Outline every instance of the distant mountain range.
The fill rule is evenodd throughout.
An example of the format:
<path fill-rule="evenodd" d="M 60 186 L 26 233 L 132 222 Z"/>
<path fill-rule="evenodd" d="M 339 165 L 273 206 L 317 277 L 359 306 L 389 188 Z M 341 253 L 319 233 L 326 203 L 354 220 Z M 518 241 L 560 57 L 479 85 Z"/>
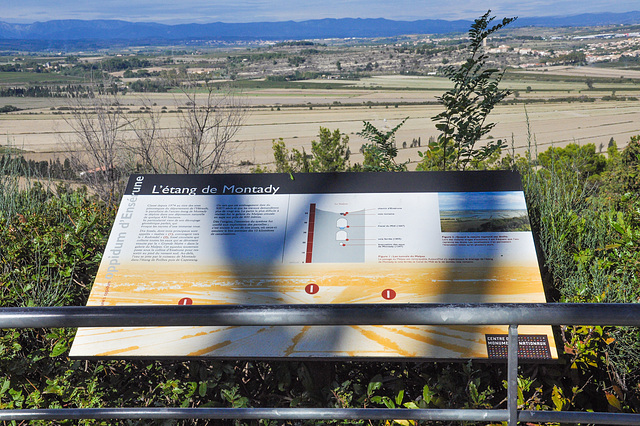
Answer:
<path fill-rule="evenodd" d="M 117 20 L 59 20 L 26 24 L 16 24 L 0 22 L 0 40 L 76 41 L 81 40 L 172 40 L 176 41 L 193 40 L 290 40 L 357 37 L 387 37 L 408 34 L 440 34 L 467 31 L 472 21 L 459 20 L 455 21 L 437 20 L 398 21 L 383 19 L 361 19 L 343 18 L 300 21 L 245 23 L 223 23 L 167 25 L 155 23 L 136 23 Z M 636 12 L 620 13 L 585 14 L 565 17 L 520 18 L 511 26 L 542 26 L 546 27 L 583 26 L 622 24 L 640 24 L 640 11 Z"/>

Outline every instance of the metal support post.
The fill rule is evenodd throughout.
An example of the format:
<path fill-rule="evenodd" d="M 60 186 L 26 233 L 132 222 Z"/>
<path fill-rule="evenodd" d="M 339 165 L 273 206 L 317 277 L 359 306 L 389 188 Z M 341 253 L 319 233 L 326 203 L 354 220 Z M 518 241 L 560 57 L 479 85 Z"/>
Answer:
<path fill-rule="evenodd" d="M 517 400 L 518 394 L 518 385 L 517 381 L 518 365 L 518 325 L 510 325 L 509 328 L 508 338 L 507 389 L 507 406 L 509 414 L 508 426 L 516 426 L 518 422 Z"/>

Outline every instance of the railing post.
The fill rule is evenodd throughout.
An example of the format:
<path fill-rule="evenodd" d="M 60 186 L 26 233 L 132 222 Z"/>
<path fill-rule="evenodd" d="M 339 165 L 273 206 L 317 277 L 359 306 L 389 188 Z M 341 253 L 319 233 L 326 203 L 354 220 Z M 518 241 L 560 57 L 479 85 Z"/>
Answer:
<path fill-rule="evenodd" d="M 518 422 L 517 400 L 518 394 L 517 371 L 518 373 L 518 325 L 510 325 L 509 328 L 508 338 L 507 389 L 507 406 L 509 414 L 508 426 L 516 426 Z"/>

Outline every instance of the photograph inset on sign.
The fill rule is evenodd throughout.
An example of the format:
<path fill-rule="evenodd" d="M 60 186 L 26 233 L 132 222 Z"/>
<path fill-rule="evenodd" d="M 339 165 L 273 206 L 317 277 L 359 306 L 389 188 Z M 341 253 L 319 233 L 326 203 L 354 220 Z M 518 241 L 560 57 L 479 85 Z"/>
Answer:
<path fill-rule="evenodd" d="M 365 259 L 365 210 L 354 211 L 334 212 L 311 208 L 314 216 L 311 220 L 314 229 L 310 229 L 309 236 L 313 235 L 313 248 L 310 258 L 312 263 L 362 263 Z"/>
<path fill-rule="evenodd" d="M 453 193 L 438 193 L 440 217 L 441 232 L 530 232 L 531 229 L 523 192 L 519 191 L 505 191 L 503 192 L 481 192 L 471 193 L 467 192 Z"/>

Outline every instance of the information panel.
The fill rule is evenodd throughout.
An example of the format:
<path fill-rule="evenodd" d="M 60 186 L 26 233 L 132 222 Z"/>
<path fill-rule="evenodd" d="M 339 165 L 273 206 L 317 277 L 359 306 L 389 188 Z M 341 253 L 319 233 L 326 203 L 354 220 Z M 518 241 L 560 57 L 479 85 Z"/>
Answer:
<path fill-rule="evenodd" d="M 133 175 L 128 183 L 87 305 L 94 306 L 162 304 L 190 305 L 404 303 L 545 303 L 545 298 L 519 174 L 511 172 L 411 172 L 399 173 L 269 174 L 237 175 Z M 507 326 L 253 326 L 231 327 L 197 327 L 81 328 L 70 351 L 72 357 L 191 357 L 260 358 L 290 357 L 305 358 L 330 357 L 444 359 L 505 358 Z M 520 358 L 549 359 L 558 357 L 550 326 L 520 326 Z"/>

